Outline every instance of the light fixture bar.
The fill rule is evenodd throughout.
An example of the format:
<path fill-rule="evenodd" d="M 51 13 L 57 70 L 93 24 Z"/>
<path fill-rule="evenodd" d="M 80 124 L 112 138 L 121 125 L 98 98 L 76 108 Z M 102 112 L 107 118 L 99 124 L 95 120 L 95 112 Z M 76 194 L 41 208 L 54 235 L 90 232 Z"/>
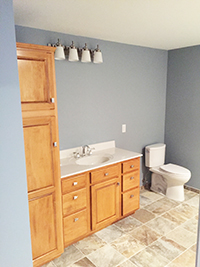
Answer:
<path fill-rule="evenodd" d="M 72 62 L 76 62 L 79 61 L 79 56 L 80 54 L 81 62 L 83 63 L 87 63 L 91 62 L 91 55 L 93 59 L 93 63 L 97 64 L 102 63 L 103 63 L 103 59 L 101 50 L 99 49 L 99 45 L 96 46 L 98 47 L 94 50 L 92 50 L 88 49 L 86 42 L 84 47 L 80 49 L 75 47 L 73 40 L 71 46 L 68 47 L 61 44 L 59 38 L 58 41 L 56 44 L 53 44 L 49 43 L 46 45 L 56 47 L 55 53 L 54 56 L 55 60 L 64 60 L 66 59 L 65 54 L 65 49 L 68 56 L 68 61 Z M 79 55 L 78 53 L 79 50 Z"/>

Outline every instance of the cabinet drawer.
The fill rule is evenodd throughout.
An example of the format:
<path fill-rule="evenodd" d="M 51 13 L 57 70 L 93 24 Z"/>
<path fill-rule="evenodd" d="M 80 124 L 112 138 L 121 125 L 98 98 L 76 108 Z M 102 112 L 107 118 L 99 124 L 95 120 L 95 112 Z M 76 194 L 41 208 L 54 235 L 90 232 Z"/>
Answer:
<path fill-rule="evenodd" d="M 139 170 L 136 170 L 136 171 L 128 173 L 123 175 L 123 191 L 126 191 L 132 188 L 140 186 L 139 185 L 139 181 L 140 177 L 139 177 L 140 175 Z"/>
<path fill-rule="evenodd" d="M 62 194 L 66 194 L 66 193 L 74 191 L 78 189 L 86 187 L 87 181 L 87 173 L 79 175 L 77 175 L 67 179 L 67 178 L 63 180 L 62 181 Z"/>
<path fill-rule="evenodd" d="M 120 165 L 118 164 L 116 165 L 110 166 L 103 168 L 101 168 L 97 170 L 91 172 L 91 183 L 96 183 L 107 180 L 107 179 L 119 176 Z"/>
<path fill-rule="evenodd" d="M 123 194 L 123 215 L 125 215 L 139 208 L 139 188 L 134 189 L 130 190 L 129 191 Z"/>
<path fill-rule="evenodd" d="M 87 215 L 87 211 L 85 208 L 85 210 L 78 212 L 64 218 L 64 240 L 65 246 L 68 242 L 69 243 L 77 238 L 78 238 L 84 235 L 88 232 L 88 222 Z"/>
<path fill-rule="evenodd" d="M 87 193 L 86 188 L 84 188 L 76 191 L 74 191 L 70 193 L 63 195 L 63 215 L 65 216 L 75 212 L 86 207 L 87 203 Z"/>
<path fill-rule="evenodd" d="M 123 173 L 124 173 L 135 170 L 140 168 L 140 158 L 137 158 L 124 162 L 122 166 L 124 167 L 122 167 Z"/>

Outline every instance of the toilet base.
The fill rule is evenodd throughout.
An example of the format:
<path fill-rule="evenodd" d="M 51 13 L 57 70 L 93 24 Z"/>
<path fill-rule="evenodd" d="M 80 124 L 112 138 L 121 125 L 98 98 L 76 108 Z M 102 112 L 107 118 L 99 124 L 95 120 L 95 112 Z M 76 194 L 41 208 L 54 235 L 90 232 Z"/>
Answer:
<path fill-rule="evenodd" d="M 184 185 L 174 185 L 174 181 L 167 179 L 161 175 L 156 173 L 152 173 L 151 180 L 151 187 L 150 189 L 155 192 L 164 194 L 164 195 L 170 199 L 177 201 L 184 201 Z"/>
<path fill-rule="evenodd" d="M 184 196 L 184 186 L 182 185 L 179 185 L 175 186 L 171 186 L 167 187 L 166 194 L 167 197 L 173 200 L 178 201 L 184 201 L 185 197 Z"/>
<path fill-rule="evenodd" d="M 160 175 L 158 174 L 153 173 L 151 179 L 151 185 L 150 189 L 155 192 L 165 195 L 166 195 L 167 185 L 166 179 Z"/>

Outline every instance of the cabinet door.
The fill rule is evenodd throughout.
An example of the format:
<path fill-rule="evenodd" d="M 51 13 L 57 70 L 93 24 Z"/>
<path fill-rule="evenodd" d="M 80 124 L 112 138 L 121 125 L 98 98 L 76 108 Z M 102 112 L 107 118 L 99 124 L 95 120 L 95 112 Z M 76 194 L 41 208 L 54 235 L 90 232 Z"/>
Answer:
<path fill-rule="evenodd" d="M 119 218 L 120 204 L 119 206 L 120 194 L 119 178 L 115 178 L 110 180 L 91 186 L 92 200 L 92 230 L 95 230 L 100 229 L 110 224 L 115 221 Z"/>
<path fill-rule="evenodd" d="M 22 111 L 41 110 L 55 109 L 54 99 L 55 97 L 55 81 L 54 58 L 54 51 L 51 47 L 39 46 L 24 44 L 17 43 L 17 50 L 18 68 L 20 88 L 21 97 Z"/>
<path fill-rule="evenodd" d="M 53 143 L 57 141 L 55 130 L 55 117 L 45 117 L 41 118 L 31 118 L 23 120 L 24 140 L 26 160 L 26 166 L 28 189 L 28 193 L 42 188 L 46 188 L 50 186 L 54 186 L 54 182 L 56 177 L 56 167 L 57 169 L 56 161 L 56 157 L 55 153 L 56 151 L 56 147 L 53 147 Z"/>
<path fill-rule="evenodd" d="M 34 199 L 29 201 L 29 207 L 30 223 L 31 231 L 32 251 L 33 259 L 35 259 L 49 252 L 56 249 L 56 228 L 55 230 L 56 224 L 55 226 L 56 212 L 54 204 L 55 196 L 55 195 L 56 194 L 52 193 L 51 194 Z"/>
<path fill-rule="evenodd" d="M 59 168 L 59 148 L 53 143 L 57 141 L 57 137 L 55 123 L 56 118 L 54 116 L 50 117 L 32 118 L 23 119 L 24 139 L 28 190 L 31 237 L 32 246 L 33 264 L 35 267 L 43 264 L 60 255 L 63 250 L 62 225 L 61 194 Z"/>

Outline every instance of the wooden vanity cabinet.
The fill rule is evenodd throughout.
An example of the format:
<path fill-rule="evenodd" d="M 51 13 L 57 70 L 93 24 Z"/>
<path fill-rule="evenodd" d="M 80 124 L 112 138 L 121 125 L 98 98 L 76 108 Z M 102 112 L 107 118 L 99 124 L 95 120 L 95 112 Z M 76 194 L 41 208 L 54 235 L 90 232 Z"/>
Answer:
<path fill-rule="evenodd" d="M 55 48 L 28 44 L 17 43 L 17 53 L 19 76 L 21 100 L 23 125 L 27 180 L 29 206 L 29 210 L 32 250 L 33 266 L 38 267 L 61 255 L 64 249 L 63 242 L 63 236 L 61 198 L 60 169 L 60 162 L 58 132 L 57 107 L 56 98 L 55 76 L 54 63 L 54 52 Z"/>
<path fill-rule="evenodd" d="M 120 164 L 117 164 L 103 168 L 98 169 L 91 172 L 91 210 L 92 230 L 97 230 L 109 225 L 118 219 L 120 215 Z"/>
<path fill-rule="evenodd" d="M 140 158 L 136 158 L 123 162 L 122 165 L 122 191 L 121 195 L 122 201 L 122 216 L 124 216 L 134 212 L 135 210 L 139 209 L 139 197 L 140 187 L 139 189 L 140 181 Z"/>
<path fill-rule="evenodd" d="M 139 191 L 140 169 L 140 158 L 136 158 L 130 160 L 99 168 L 78 175 L 74 175 L 70 177 L 62 178 L 62 190 L 63 212 L 64 236 L 64 243 L 65 247 L 72 244 L 85 237 L 115 222 L 132 213 L 139 208 Z"/>
<path fill-rule="evenodd" d="M 89 173 L 85 173 L 80 175 L 75 175 L 69 178 L 62 178 L 62 191 L 63 213 L 64 239 L 64 243 L 65 247 L 74 242 L 77 241 L 88 234 L 90 230 L 90 205 L 89 182 Z"/>

